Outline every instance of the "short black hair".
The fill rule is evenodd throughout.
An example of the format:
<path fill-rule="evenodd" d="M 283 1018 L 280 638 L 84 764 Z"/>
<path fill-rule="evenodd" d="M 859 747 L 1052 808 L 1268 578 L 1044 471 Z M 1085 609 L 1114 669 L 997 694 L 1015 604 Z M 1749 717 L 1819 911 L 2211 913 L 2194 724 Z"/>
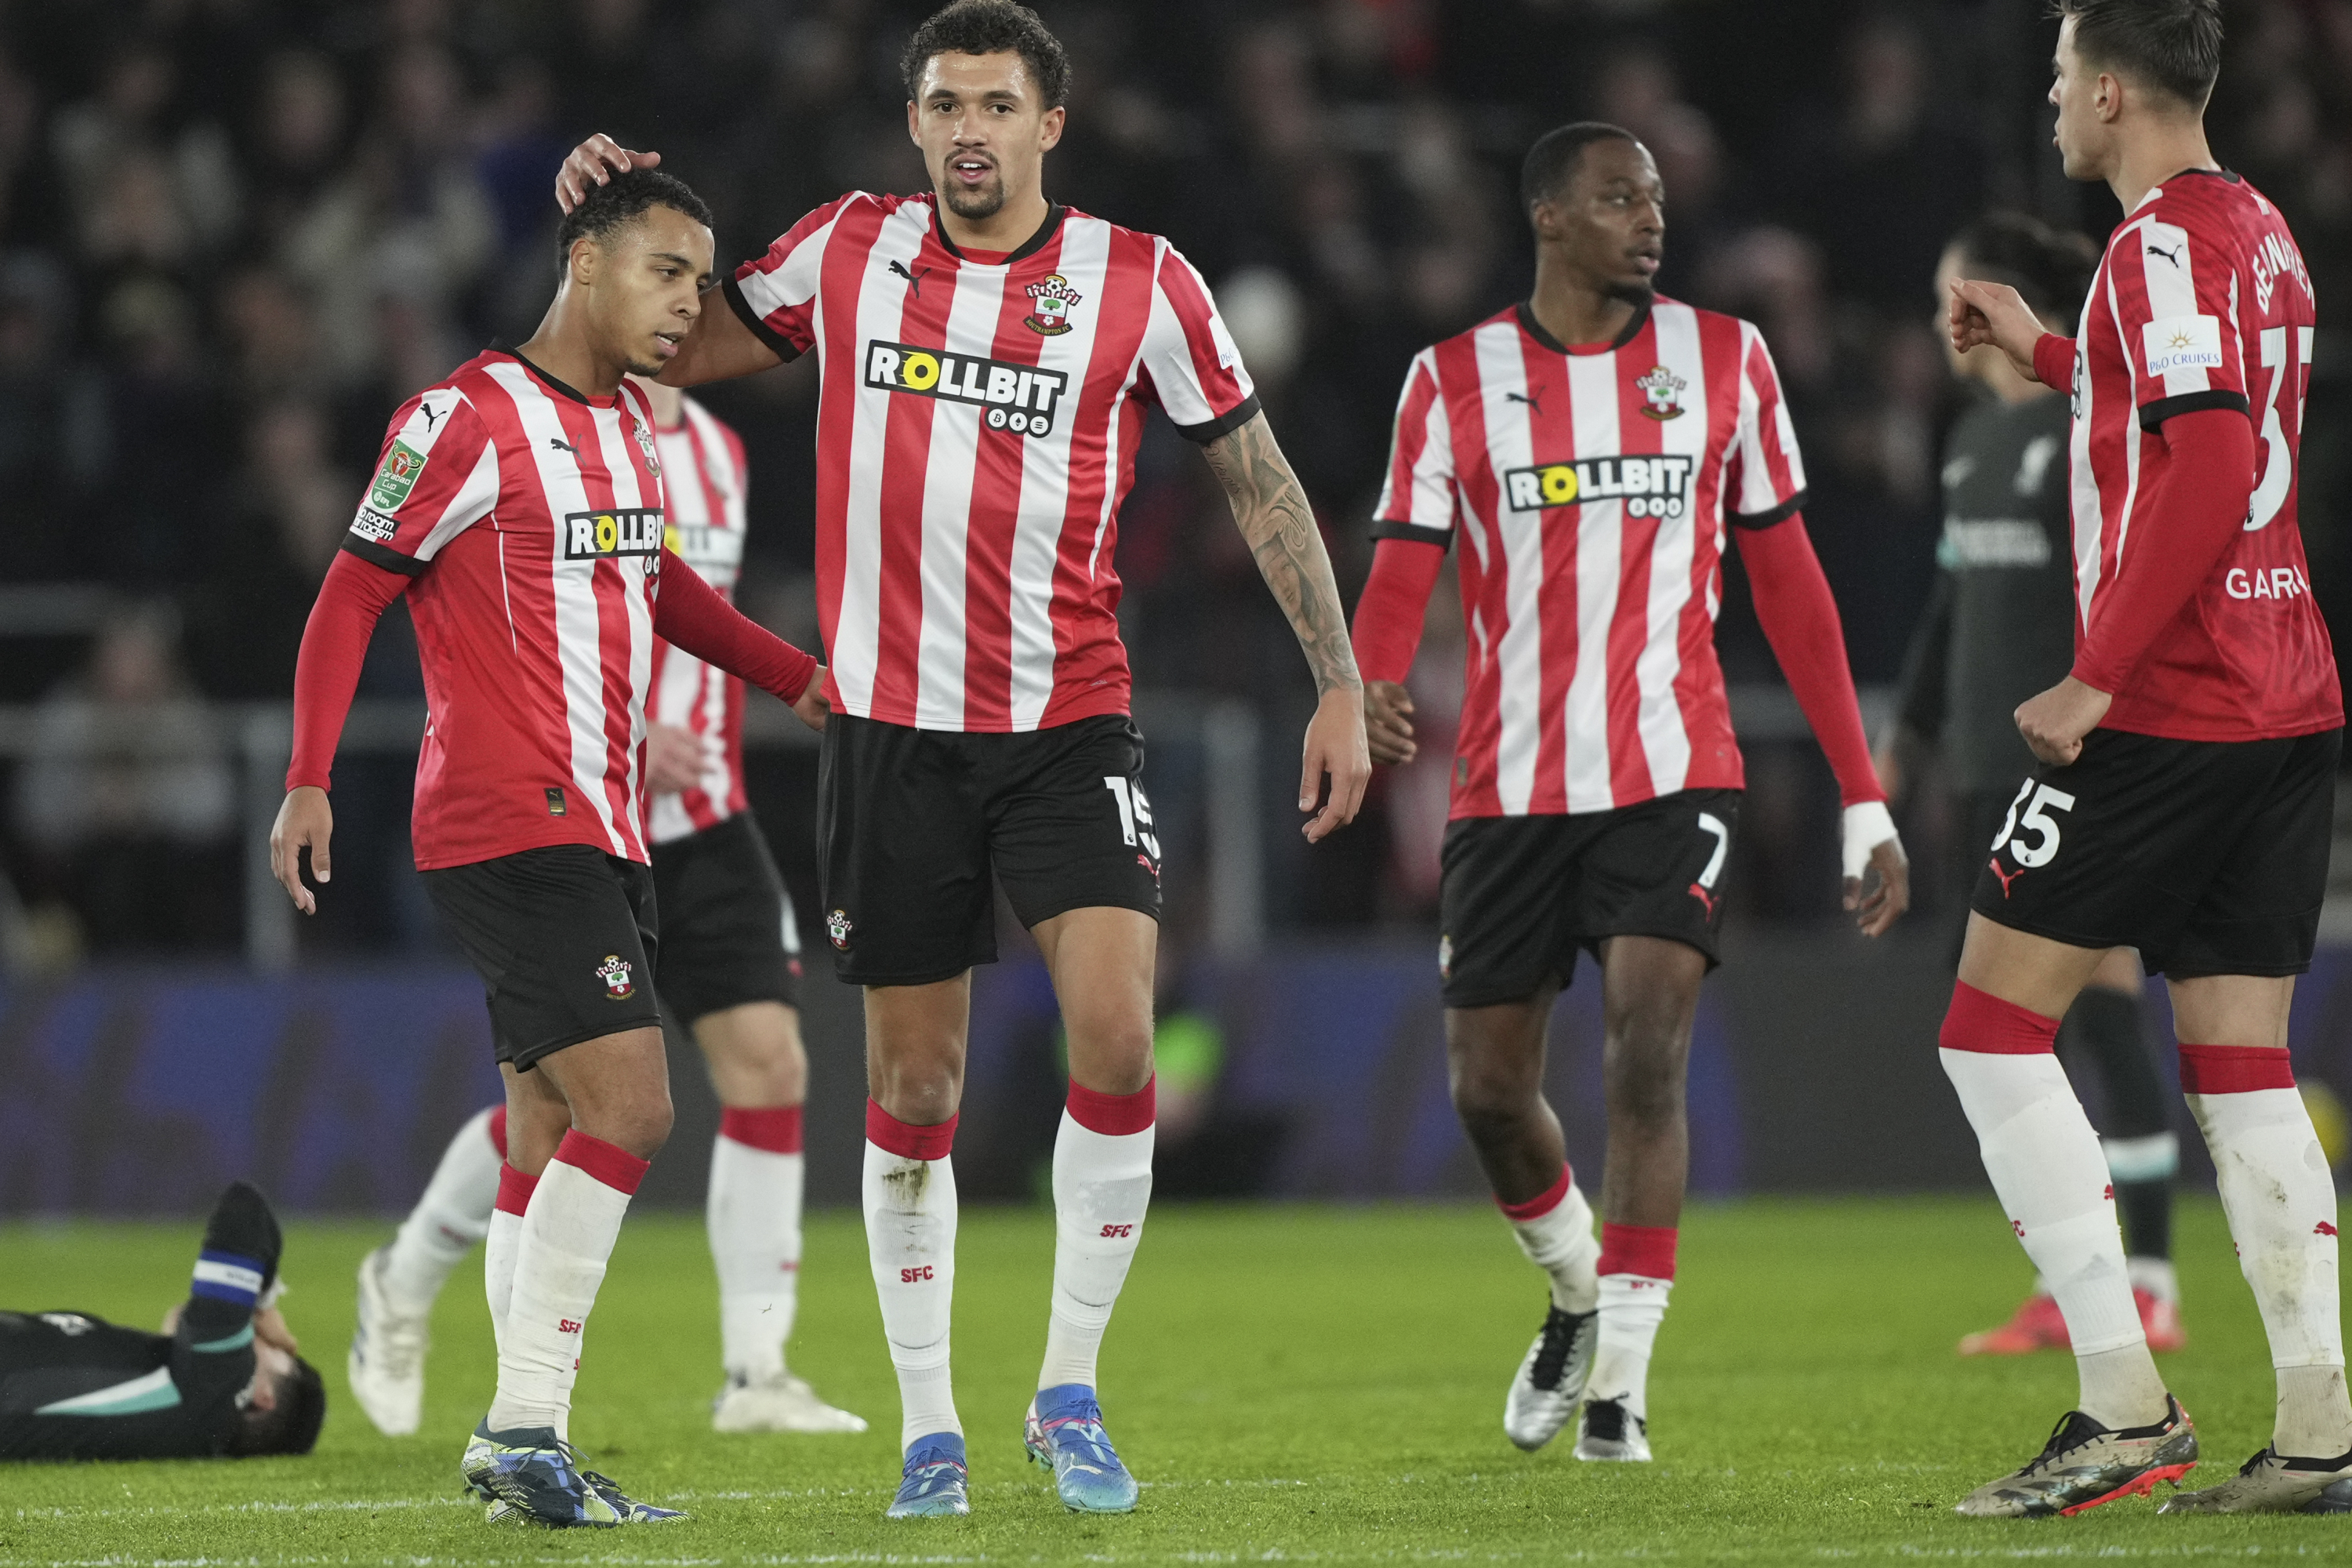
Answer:
<path fill-rule="evenodd" d="M 1530 148 L 1523 163 L 1520 191 L 1523 210 L 1530 211 L 1538 202 L 1556 198 L 1572 174 L 1585 148 L 1595 142 L 1612 139 L 1638 143 L 1638 139 L 1630 130 L 1606 122 L 1582 121 L 1557 127 L 1539 137 Z"/>
<path fill-rule="evenodd" d="M 584 237 L 607 246 L 617 232 L 654 206 L 667 206 L 708 227 L 716 226 L 709 207 L 684 181 L 658 170 L 638 169 L 612 174 L 604 185 L 590 185 L 583 200 L 562 219 L 557 235 L 559 268 L 567 265 L 573 243 Z"/>
<path fill-rule="evenodd" d="M 2223 33 L 2221 0 L 2052 0 L 2051 16 L 2074 19 L 2074 48 L 2086 64 L 2109 68 L 2162 91 L 2193 109 L 2203 109 L 2219 74 Z"/>
<path fill-rule="evenodd" d="M 225 1451 L 233 1458 L 281 1454 L 302 1455 L 312 1451 L 322 1426 L 326 1409 L 326 1397 L 322 1376 L 311 1364 L 297 1356 L 292 1370 L 278 1377 L 274 1405 L 267 1410 L 250 1406 L 240 1412 L 230 1431 Z"/>
<path fill-rule="evenodd" d="M 979 55 L 1010 52 L 1020 54 L 1047 109 L 1061 107 L 1066 100 L 1071 68 L 1066 49 L 1034 9 L 1014 0 L 955 0 L 926 19 L 910 37 L 899 65 L 908 99 L 916 99 L 924 70 L 933 57 L 943 52 Z"/>
<path fill-rule="evenodd" d="M 1961 230 L 1953 240 L 1970 277 L 2006 283 L 2016 289 L 2036 315 L 2049 321 L 2072 321 L 2078 316 L 2098 263 L 2099 248 L 2084 235 L 2054 227 L 2031 216 L 2012 211 L 1990 212 Z"/>

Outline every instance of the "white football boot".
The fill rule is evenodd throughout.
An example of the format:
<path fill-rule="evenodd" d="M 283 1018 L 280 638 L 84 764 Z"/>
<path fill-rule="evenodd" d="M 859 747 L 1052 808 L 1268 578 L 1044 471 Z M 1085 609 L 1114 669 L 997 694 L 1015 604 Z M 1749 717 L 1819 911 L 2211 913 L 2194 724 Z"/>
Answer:
<path fill-rule="evenodd" d="M 718 1432 L 864 1433 L 868 1423 L 850 1412 L 832 1406 L 816 1395 L 808 1383 L 786 1371 L 757 1381 L 733 1375 L 713 1402 L 712 1426 Z"/>
<path fill-rule="evenodd" d="M 401 1436 L 416 1433 L 421 1423 L 425 1358 L 429 1346 L 429 1313 L 405 1313 L 395 1308 L 380 1279 L 388 1249 L 381 1247 L 363 1258 L 357 1274 L 357 1322 L 346 1362 L 350 1390 L 372 1423 L 385 1436 Z"/>
<path fill-rule="evenodd" d="M 1572 1418 L 1582 1398 L 1594 1357 L 1598 1312 L 1570 1314 L 1553 1305 L 1512 1382 L 1507 1398 L 1503 1426 L 1509 1440 L 1521 1450 L 1533 1451 L 1548 1444 Z"/>

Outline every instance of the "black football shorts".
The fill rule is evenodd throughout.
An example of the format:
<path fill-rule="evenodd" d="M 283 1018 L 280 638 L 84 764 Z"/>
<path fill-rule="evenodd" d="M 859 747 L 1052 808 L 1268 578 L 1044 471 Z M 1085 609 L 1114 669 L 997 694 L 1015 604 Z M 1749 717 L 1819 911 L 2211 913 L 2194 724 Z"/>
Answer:
<path fill-rule="evenodd" d="M 977 733 L 922 730 L 837 713 L 827 721 L 821 749 L 817 820 L 822 902 L 839 978 L 866 985 L 920 984 L 948 979 L 996 958 L 992 887 L 1001 884 L 1015 914 L 1027 927 L 1081 907 L 1118 907 L 1160 915 L 1160 846 L 1142 782 L 1143 740 L 1129 717 L 1106 714 L 1030 732 Z"/>
<path fill-rule="evenodd" d="M 765 1000 L 797 1005 L 800 966 L 795 912 L 763 836 L 750 814 L 739 814 L 689 836 L 652 846 L 651 863 L 664 936 L 659 993 L 677 1017 L 688 1023 L 726 1008 Z"/>
<path fill-rule="evenodd" d="M 528 1071 L 542 1057 L 582 1041 L 661 1023 L 653 984 L 658 930 L 654 877 L 647 867 L 581 844 L 531 848 L 493 859 L 421 873 L 429 897 L 485 984 L 497 1060 Z"/>
<path fill-rule="evenodd" d="M 2040 768 L 2018 788 L 1987 847 L 1972 900 L 1973 910 L 1995 922 L 2078 947 L 2136 946 L 2148 973 L 2184 978 L 2216 974 L 2290 975 L 2309 968 L 2327 878 L 2341 730 L 2286 739 L 2236 742 L 2191 742 L 2097 729 L 2070 766 Z"/>
<path fill-rule="evenodd" d="M 1448 824 L 1442 852 L 1440 972 L 1445 1005 L 1463 1009 L 1528 1000 L 1549 984 L 1569 984 L 1580 948 L 1598 952 L 1601 942 L 1613 936 L 1654 936 L 1685 942 L 1717 964 L 1722 881 L 1736 828 L 1741 791 L 1712 788 L 1680 792 L 1620 809 L 1588 814 L 1464 818 Z"/>

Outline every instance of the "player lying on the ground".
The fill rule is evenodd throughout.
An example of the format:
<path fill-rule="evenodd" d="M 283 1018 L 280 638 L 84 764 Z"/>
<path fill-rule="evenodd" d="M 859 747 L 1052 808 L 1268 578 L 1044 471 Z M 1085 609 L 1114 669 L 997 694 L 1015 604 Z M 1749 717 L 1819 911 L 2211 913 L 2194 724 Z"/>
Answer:
<path fill-rule="evenodd" d="M 2063 677 L 2074 659 L 2068 400 L 2021 372 L 1990 344 L 1960 354 L 1946 346 L 1952 370 L 1980 395 L 1951 429 L 1942 472 L 1946 512 L 1936 585 L 1904 665 L 1895 731 L 1879 750 L 1877 769 L 1891 795 L 1902 794 L 1905 753 L 1939 745 L 1948 782 L 1960 797 L 1964 847 L 1982 856 L 1999 835 L 2019 777 L 2036 763 L 2012 718 L 2018 706 Z M 2142 1026 L 2142 974 L 2137 952 L 2120 947 L 2108 952 L 2067 1015 L 2059 1041 L 2105 1084 L 2107 1125 L 2102 1146 L 2126 1231 L 2127 1276 L 2151 1350 L 2182 1349 L 2177 1278 L 2169 1258 L 2172 1180 L 2179 1161 L 2171 1096 L 2161 1082 Z M 2058 232 L 2022 214 L 1992 214 L 1964 229 L 1942 256 L 1934 285 L 1940 316 L 1954 279 L 1996 280 L 2014 287 L 2045 329 L 2063 332 L 2081 308 L 2099 251 L 2084 236 Z M 2014 1354 L 2069 1345 L 2064 1321 L 2044 1282 L 2040 1281 L 2007 1323 L 1961 1340 L 1962 1354 Z"/>
<path fill-rule="evenodd" d="M 1057 1238 L 1046 1347 L 1024 1439 L 1073 1510 L 1126 1511 L 1138 1488 L 1107 1437 L 1097 1396 L 1097 1352 L 1145 1223 L 1155 1117 L 1151 1047 L 1160 860 L 1117 619 L 1116 521 L 1149 403 L 1205 450 L 1307 656 L 1321 697 L 1304 745 L 1300 801 L 1312 841 L 1352 818 L 1369 774 L 1357 673 L 1321 537 L 1202 281 L 1169 244 L 1047 202 L 1041 164 L 1064 126 L 1067 57 L 1033 11 L 1006 0 L 959 0 L 919 27 L 903 58 L 909 132 L 923 153 L 934 189 L 914 197 L 850 194 L 811 213 L 724 285 L 727 306 L 701 315 L 662 379 L 678 385 L 754 373 L 813 350 L 822 362 L 816 505 L 819 616 L 833 664 L 819 803 L 821 887 L 839 975 L 865 986 L 869 1079 L 864 1210 L 884 1323 L 901 1391 L 904 1465 L 892 1518 L 969 1512 L 964 1439 L 949 1375 L 957 1195 L 950 1156 L 964 1069 L 971 965 L 994 960 L 993 883 L 1038 940 L 1066 1026 L 1071 1081 L 1053 1163 Z M 598 137 L 575 151 L 558 183 L 567 205 L 614 170 L 654 161 Z"/>
<path fill-rule="evenodd" d="M 796 1004 L 800 973 L 797 920 L 763 836 L 749 811 L 742 773 L 742 681 L 657 638 L 650 682 L 646 781 L 652 871 L 665 939 L 657 991 L 701 1047 L 723 1110 L 709 1173 L 708 1226 L 719 1283 L 723 1386 L 713 1405 L 718 1431 L 863 1432 L 863 1420 L 826 1404 L 784 1363 L 797 1299 L 803 1183 L 802 1116 L 808 1076 Z M 520 1225 L 518 1209 L 495 1210 L 506 1137 L 504 1107 L 471 1120 L 450 1142 L 425 1192 L 394 1239 L 362 1263 L 358 1323 L 347 1363 L 353 1394 L 379 1429 L 396 1436 L 417 1428 L 431 1306 L 448 1273 L 489 1227 Z M 667 532 L 680 559 L 730 601 L 743 550 L 748 469 L 737 433 L 675 388 L 638 380 L 652 409 L 667 504 Z"/>
<path fill-rule="evenodd" d="M 2285 1044 L 2294 976 L 2309 967 L 2326 880 L 2344 709 L 2329 634 L 2313 601 L 2295 510 L 2295 462 L 2315 330 L 2310 275 L 2278 210 L 2210 156 L 2201 121 L 2221 55 L 2220 0 L 2066 0 L 2056 53 L 2056 141 L 2069 178 L 2106 181 L 2126 214 L 2102 257 L 2076 339 L 2047 331 L 2015 289 L 1982 279 L 1955 283 L 1948 317 L 1956 350 L 1995 344 L 2022 374 L 2073 390 L 2072 477 L 2078 626 L 2071 674 L 2018 707 L 2017 725 L 2042 765 L 2016 790 L 1979 882 L 1941 1052 L 2011 1224 L 2059 1304 L 2079 1366 L 2080 1397 L 2036 1458 L 1962 1500 L 1962 1513 L 2000 1518 L 2074 1511 L 2179 1479 L 2199 1458 L 2197 1434 L 2155 1367 L 2133 1299 L 2100 1145 L 2052 1051 L 2058 1023 L 2113 947 L 2130 945 L 2168 980 L 2187 1100 L 2210 1150 L 2239 1259 L 2263 1314 L 2277 1379 L 2273 1439 L 2231 1479 L 2166 1501 L 2164 1512 L 2298 1510 L 2352 1471 L 2352 1420 L 2339 1317 L 2336 1193 L 2327 1163 L 2294 1085 Z"/>
<path fill-rule="evenodd" d="M 234 1458 L 310 1452 L 324 1419 L 326 1399 L 320 1374 L 296 1353 L 297 1343 L 276 1307 L 282 1243 L 278 1224 L 259 1192 L 241 1181 L 226 1190 L 205 1227 L 187 1300 L 166 1315 L 162 1333 L 145 1332 L 72 1310 L 0 1311 L 0 1459 Z"/>
<path fill-rule="evenodd" d="M 1727 521 L 1748 569 L 1759 620 L 1841 784 L 1845 903 L 1868 935 L 1882 934 L 1908 906 L 1907 867 L 1868 754 L 1834 604 L 1800 516 L 1805 489 L 1798 448 L 1766 344 L 1753 324 L 1656 296 L 1665 195 L 1649 151 L 1622 128 L 1582 122 L 1546 133 L 1526 156 L 1521 197 L 1537 242 L 1533 296 L 1418 355 L 1406 378 L 1374 531 L 1380 542 L 1354 624 L 1375 761 L 1413 758 L 1412 704 L 1403 687 L 1444 553 L 1460 533 L 1459 578 L 1472 642 L 1443 859 L 1440 966 L 1454 1104 L 1521 1247 L 1551 1279 L 1549 1311 L 1507 1394 L 1504 1429 L 1523 1448 L 1544 1446 L 1582 1407 L 1579 1459 L 1648 1460 L 1646 1371 L 1671 1288 L 1687 1166 L 1685 1075 L 1699 985 L 1716 960 L 1723 882 L 1744 780 L 1713 638 Z M 1547 1020 L 1583 948 L 1602 968 L 1608 1135 L 1599 1246 L 1542 1086 Z"/>
<path fill-rule="evenodd" d="M 540 328 L 520 349 L 486 351 L 395 413 L 379 467 L 307 626 L 295 681 L 295 749 L 272 845 L 273 870 L 306 913 L 316 906 L 299 868 L 306 846 L 320 884 L 330 877 L 329 765 L 374 622 L 393 598 L 407 593 L 432 713 L 418 766 L 412 838 L 427 891 L 483 979 L 509 1117 L 500 1205 L 522 1220 L 490 1232 L 484 1269 L 498 1351 L 498 1393 L 460 1459 L 466 1483 L 490 1500 L 485 1518 L 602 1526 L 677 1517 L 637 1503 L 580 1464 L 566 1437 L 583 1330 L 630 1198 L 673 1123 L 654 983 L 658 943 L 641 775 L 647 680 L 656 637 L 773 691 L 814 728 L 824 721 L 816 661 L 746 619 L 664 545 L 665 498 L 651 406 L 625 374 L 655 373 L 675 353 L 701 312 L 712 247 L 708 209 L 681 181 L 647 170 L 603 186 L 559 226 L 560 289 Z"/>

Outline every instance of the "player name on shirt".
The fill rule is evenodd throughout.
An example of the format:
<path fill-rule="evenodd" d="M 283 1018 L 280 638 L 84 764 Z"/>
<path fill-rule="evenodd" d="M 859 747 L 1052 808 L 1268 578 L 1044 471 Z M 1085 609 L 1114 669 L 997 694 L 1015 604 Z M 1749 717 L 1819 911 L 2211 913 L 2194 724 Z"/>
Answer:
<path fill-rule="evenodd" d="M 822 360 L 816 521 L 819 626 L 830 657 L 828 698 L 841 711 L 893 723 L 949 731 L 1022 731 L 1128 710 L 1130 676 L 1118 630 L 1117 512 L 1130 486 L 1148 404 L 1156 403 L 1188 438 L 1205 443 L 1249 420 L 1258 405 L 1234 344 L 1196 271 L 1164 240 L 1057 206 L 1028 243 L 1003 257 L 966 256 L 940 229 L 931 198 L 850 194 L 810 214 L 726 285 L 729 300 L 751 329 L 785 359 L 814 350 Z"/>
<path fill-rule="evenodd" d="M 1713 641 L 1726 520 L 1759 528 L 1789 517 L 1803 500 L 1802 466 L 1762 336 L 1747 322 L 1660 298 L 1609 345 L 1572 351 L 1552 341 L 1520 306 L 1422 352 L 1407 377 L 1374 534 L 1447 543 L 1463 535 L 1460 578 L 1471 646 L 1450 808 L 1454 817 L 1603 811 L 1685 789 L 1740 787 L 1743 773 Z"/>

